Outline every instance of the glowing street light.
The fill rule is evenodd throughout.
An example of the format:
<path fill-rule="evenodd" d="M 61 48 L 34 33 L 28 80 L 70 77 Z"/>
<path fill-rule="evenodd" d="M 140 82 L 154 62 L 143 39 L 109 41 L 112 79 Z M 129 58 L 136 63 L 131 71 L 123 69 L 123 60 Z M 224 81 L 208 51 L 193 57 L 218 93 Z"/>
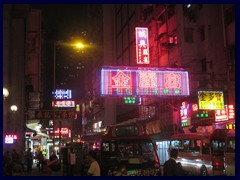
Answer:
<path fill-rule="evenodd" d="M 16 134 L 18 128 L 17 128 L 19 125 L 16 121 L 15 116 L 15 114 L 18 109 L 19 108 L 15 105 L 12 105 L 10 108 L 13 113 L 12 116 L 15 126 L 15 130 L 14 130 Z M 17 125 L 15 124 L 17 123 Z"/>
<path fill-rule="evenodd" d="M 84 48 L 84 44 L 80 43 L 76 43 L 75 46 L 75 47 L 80 49 Z"/>
<path fill-rule="evenodd" d="M 4 107 L 3 111 L 4 109 L 3 120 L 3 130 L 5 134 L 7 127 L 7 115 L 6 106 L 7 106 L 6 102 L 7 104 L 6 100 L 9 95 L 9 92 L 7 88 L 3 88 L 3 101 Z"/>
<path fill-rule="evenodd" d="M 8 97 L 9 96 L 9 92 L 7 88 L 3 88 L 3 95 L 4 99 Z"/>
<path fill-rule="evenodd" d="M 16 112 L 18 109 L 16 105 L 13 105 L 10 107 L 11 111 Z"/>

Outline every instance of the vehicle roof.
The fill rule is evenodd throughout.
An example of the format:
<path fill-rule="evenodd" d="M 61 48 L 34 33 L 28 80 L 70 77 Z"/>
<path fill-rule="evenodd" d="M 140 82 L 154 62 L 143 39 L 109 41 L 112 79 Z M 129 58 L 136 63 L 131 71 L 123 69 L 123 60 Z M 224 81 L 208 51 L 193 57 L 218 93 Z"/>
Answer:
<path fill-rule="evenodd" d="M 235 130 L 221 129 L 218 129 L 214 130 L 214 131 L 211 136 L 211 139 L 222 140 L 224 141 L 227 136 L 235 136 Z"/>
<path fill-rule="evenodd" d="M 84 135 L 81 139 L 81 140 L 86 141 L 102 141 L 119 140 L 145 140 L 143 139 L 147 140 L 151 140 L 151 138 L 148 134 L 144 134 L 135 136 L 113 136 L 109 135 L 112 133 L 108 133 L 100 132 L 101 133 L 97 133 L 88 135 Z"/>
<path fill-rule="evenodd" d="M 178 133 L 180 134 L 176 134 L 172 135 L 171 140 L 182 139 L 191 139 L 189 138 L 194 139 L 202 139 L 211 137 L 208 135 L 210 134 L 206 134 L 192 133 Z"/>

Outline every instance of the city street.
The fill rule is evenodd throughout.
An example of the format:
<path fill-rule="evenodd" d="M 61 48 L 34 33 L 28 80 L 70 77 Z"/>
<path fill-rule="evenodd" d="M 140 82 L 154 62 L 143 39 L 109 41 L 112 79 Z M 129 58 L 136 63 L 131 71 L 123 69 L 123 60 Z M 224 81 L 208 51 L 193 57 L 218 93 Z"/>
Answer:
<path fill-rule="evenodd" d="M 3 15 L 3 117 L 3 176 L 10 176 L 161 176 L 220 176 L 235 176 L 235 129 L 236 111 L 235 86 L 236 64 L 235 29 L 238 4 L 233 3 L 199 4 L 164 4 L 160 3 L 152 4 L 90 4 L 85 3 L 71 4 L 17 4 L 7 3 L 2 5 Z M 166 168 L 169 159 L 174 161 L 168 172 Z M 40 170 L 38 162 L 42 165 Z"/>
<path fill-rule="evenodd" d="M 63 171 L 62 170 L 64 169 L 62 169 L 58 172 L 52 172 L 51 174 L 47 174 L 43 172 L 39 171 L 38 166 L 37 168 L 37 163 L 34 163 L 32 168 L 32 172 L 31 173 L 25 172 L 24 172 L 23 176 L 61 176 L 63 175 Z"/>

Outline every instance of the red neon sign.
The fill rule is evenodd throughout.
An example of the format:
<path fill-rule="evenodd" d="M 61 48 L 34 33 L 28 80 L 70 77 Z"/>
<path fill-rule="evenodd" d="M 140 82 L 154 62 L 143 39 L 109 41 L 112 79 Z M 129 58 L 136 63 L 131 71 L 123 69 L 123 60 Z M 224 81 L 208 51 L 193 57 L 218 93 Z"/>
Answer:
<path fill-rule="evenodd" d="M 228 108 L 228 118 L 230 119 L 234 119 L 235 117 L 234 106 L 233 105 L 229 105 Z"/>
<path fill-rule="evenodd" d="M 197 104 L 193 104 L 192 107 L 192 111 L 198 111 L 198 105 Z"/>
<path fill-rule="evenodd" d="M 148 64 L 150 63 L 149 56 L 149 50 L 148 33 L 148 28 L 143 28 L 137 27 L 135 28 L 136 36 L 136 54 L 137 64 Z"/>
<path fill-rule="evenodd" d="M 180 96 L 185 95 L 183 96 L 189 95 L 189 89 L 188 72 L 174 69 L 172 70 L 162 68 L 160 69 L 156 68 L 124 67 L 120 67 L 114 66 L 116 67 L 106 67 L 102 68 L 101 73 L 101 95 L 117 95 L 130 96 L 147 95 L 151 95 L 162 96 L 160 95 L 169 96 Z"/>
<path fill-rule="evenodd" d="M 215 121 L 217 122 L 224 121 L 228 120 L 228 112 L 227 107 L 225 104 L 224 109 L 221 109 L 215 110 Z"/>
<path fill-rule="evenodd" d="M 52 101 L 52 107 L 55 107 L 53 106 L 58 107 L 75 107 L 75 101 Z"/>

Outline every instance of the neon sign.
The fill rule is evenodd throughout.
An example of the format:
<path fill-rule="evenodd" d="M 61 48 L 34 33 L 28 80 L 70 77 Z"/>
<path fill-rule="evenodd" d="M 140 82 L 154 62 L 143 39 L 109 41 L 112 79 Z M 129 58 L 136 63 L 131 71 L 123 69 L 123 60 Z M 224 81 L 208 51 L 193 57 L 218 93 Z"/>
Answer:
<path fill-rule="evenodd" d="M 182 106 L 180 106 L 180 110 L 181 126 L 183 127 L 192 125 L 191 124 L 191 117 L 190 104 L 186 102 L 182 102 Z"/>
<path fill-rule="evenodd" d="M 149 50 L 148 33 L 148 28 L 143 28 L 137 27 L 135 28 L 136 36 L 136 54 L 137 64 L 148 64 L 150 63 L 149 56 Z"/>
<path fill-rule="evenodd" d="M 101 95 L 131 96 L 149 95 L 158 96 L 189 96 L 189 87 L 188 72 L 178 69 L 173 69 L 167 68 L 169 69 L 152 68 L 130 67 L 104 67 L 101 71 Z"/>
<path fill-rule="evenodd" d="M 60 100 L 66 99 L 64 100 L 68 99 L 72 99 L 72 91 L 68 89 L 67 90 L 61 89 L 56 89 L 54 93 L 53 91 L 52 94 L 53 94 L 55 99 L 62 99 Z"/>
<path fill-rule="evenodd" d="M 223 92 L 221 91 L 198 91 L 198 97 L 199 105 L 199 109 L 206 109 L 213 110 L 220 109 L 224 109 L 224 105 Z"/>
<path fill-rule="evenodd" d="M 231 120 L 235 118 L 234 106 L 232 105 L 228 105 L 228 116 L 229 120 Z"/>
<path fill-rule="evenodd" d="M 75 101 L 52 101 L 52 107 L 55 107 L 53 106 L 58 107 L 75 107 Z"/>
<path fill-rule="evenodd" d="M 224 109 L 221 109 L 215 110 L 215 121 L 217 122 L 224 121 L 228 120 L 228 115 L 227 104 L 226 106 L 225 104 Z"/>
<path fill-rule="evenodd" d="M 17 135 L 13 134 L 7 134 L 9 135 L 5 135 L 5 144 L 13 144 L 15 140 L 16 142 L 17 139 Z"/>

